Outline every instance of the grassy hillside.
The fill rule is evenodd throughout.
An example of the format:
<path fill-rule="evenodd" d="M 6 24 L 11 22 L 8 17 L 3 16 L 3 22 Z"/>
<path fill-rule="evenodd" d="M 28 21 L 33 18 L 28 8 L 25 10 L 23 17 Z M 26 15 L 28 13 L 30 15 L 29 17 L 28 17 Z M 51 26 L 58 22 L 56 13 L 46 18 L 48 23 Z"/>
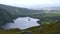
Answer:
<path fill-rule="evenodd" d="M 15 29 L 5 30 L 1 29 L 3 30 L 0 29 L 0 34 L 21 34 L 21 31 L 19 29 Z"/>
<path fill-rule="evenodd" d="M 24 31 L 31 31 L 35 34 L 60 34 L 60 21 L 57 22 L 53 24 L 43 24 L 40 26 L 27 29 Z"/>
<path fill-rule="evenodd" d="M 60 34 L 60 21 L 57 21 L 59 22 L 55 22 L 54 24 L 46 24 L 46 23 L 41 25 L 41 26 L 29 28 L 25 30 L 20 30 L 17 28 L 18 29 L 14 29 L 6 30 L 0 29 L 0 34 L 21 34 L 22 31 L 26 31 L 24 32 L 29 31 L 30 31 L 34 34 Z"/>

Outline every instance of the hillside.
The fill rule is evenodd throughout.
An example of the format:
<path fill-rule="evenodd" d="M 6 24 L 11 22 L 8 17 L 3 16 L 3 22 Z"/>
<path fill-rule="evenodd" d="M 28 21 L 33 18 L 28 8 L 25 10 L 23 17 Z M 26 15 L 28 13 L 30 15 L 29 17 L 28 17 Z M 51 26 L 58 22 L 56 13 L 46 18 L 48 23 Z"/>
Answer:
<path fill-rule="evenodd" d="M 39 15 L 40 11 L 37 12 L 37 10 L 31 10 L 26 8 L 18 8 L 18 7 L 8 6 L 8 5 L 3 5 L 3 4 L 0 4 L 0 16 L 2 16 L 0 17 L 1 19 L 0 19 L 0 22 L 1 24 L 0 25 L 13 21 L 13 19 L 19 18 L 18 17 L 33 16 L 33 15 L 36 15 L 36 11 Z M 7 21 L 4 21 L 7 20 Z M 2 12 L 3 11 L 3 12 Z M 6 14 L 6 15 L 5 14 Z M 2 18 L 1 17 L 2 17 Z M 6 18 L 5 18 L 6 17 Z"/>
<path fill-rule="evenodd" d="M 36 12 L 38 14 L 41 14 L 39 13 L 45 11 L 43 10 L 31 10 L 26 8 L 16 7 L 6 5 L 0 4 L 0 9 L 5 9 L 6 10 L 13 15 L 18 16 L 30 16 L 34 14 L 35 16 Z"/>
<path fill-rule="evenodd" d="M 55 22 L 54 24 L 42 24 L 41 26 L 35 27 L 30 28 L 25 30 L 26 31 L 31 31 L 35 34 L 60 34 L 60 21 L 57 21 L 59 22 Z"/>
<path fill-rule="evenodd" d="M 7 11 L 3 9 L 0 9 L 0 26 L 10 22 L 13 22 L 13 18 L 14 19 L 11 14 Z"/>
<path fill-rule="evenodd" d="M 17 7 L 10 6 L 6 5 L 0 4 L 0 26 L 5 24 L 8 23 L 13 22 L 13 19 L 15 19 L 19 17 L 26 17 L 27 16 L 40 19 L 38 22 L 38 23 L 42 25 L 37 27 L 32 27 L 25 30 L 21 30 L 23 31 L 32 31 L 33 33 L 34 34 L 60 34 L 60 10 L 59 9 L 57 10 L 33 10 L 25 8 Z M 1 28 L 0 29 L 0 33 L 3 34 L 20 34 L 21 32 L 22 31 L 18 29 L 15 29 L 5 30 Z"/>
<path fill-rule="evenodd" d="M 60 10 L 59 9 L 57 10 L 58 9 L 54 10 L 33 10 L 25 8 L 17 7 L 10 6 L 6 5 L 0 4 L 0 9 L 4 9 L 5 10 L 12 15 L 13 19 L 16 19 L 18 17 L 26 17 L 27 16 L 40 19 L 39 23 L 41 24 L 42 23 L 53 23 L 60 20 L 59 16 L 60 18 Z"/>
<path fill-rule="evenodd" d="M 6 30 L 0 29 L 0 33 L 3 34 L 21 34 L 22 31 L 26 31 L 24 32 L 28 31 L 32 32 L 34 34 L 60 34 L 60 21 L 58 21 L 53 24 L 43 24 L 40 26 L 36 27 L 32 27 L 25 30 L 21 30 L 17 28 L 15 29 Z"/>

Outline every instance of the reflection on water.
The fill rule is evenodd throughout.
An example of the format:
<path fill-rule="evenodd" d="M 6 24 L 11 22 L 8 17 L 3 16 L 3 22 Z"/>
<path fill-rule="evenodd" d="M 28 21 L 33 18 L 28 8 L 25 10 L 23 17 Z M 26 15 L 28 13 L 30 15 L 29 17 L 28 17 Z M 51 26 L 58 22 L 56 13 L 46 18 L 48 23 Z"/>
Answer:
<path fill-rule="evenodd" d="M 20 17 L 15 20 L 13 21 L 16 23 L 8 23 L 2 27 L 5 29 L 17 28 L 21 29 L 21 30 L 29 28 L 35 26 L 39 26 L 41 25 L 36 22 L 40 19 L 38 19 L 27 17 Z"/>

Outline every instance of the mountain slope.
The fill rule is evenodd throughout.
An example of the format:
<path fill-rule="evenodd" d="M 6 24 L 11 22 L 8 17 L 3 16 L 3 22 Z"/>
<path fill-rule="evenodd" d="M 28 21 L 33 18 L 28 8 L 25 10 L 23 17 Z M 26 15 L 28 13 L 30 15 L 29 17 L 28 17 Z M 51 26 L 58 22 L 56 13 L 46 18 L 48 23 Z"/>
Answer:
<path fill-rule="evenodd" d="M 0 25 L 7 24 L 5 23 L 13 22 L 13 18 L 11 14 L 9 13 L 7 13 L 9 12 L 3 9 L 0 9 Z"/>
<path fill-rule="evenodd" d="M 41 26 L 35 27 L 30 28 L 23 31 L 32 31 L 33 33 L 34 34 L 60 34 L 60 21 L 58 21 L 53 24 L 42 24 Z"/>

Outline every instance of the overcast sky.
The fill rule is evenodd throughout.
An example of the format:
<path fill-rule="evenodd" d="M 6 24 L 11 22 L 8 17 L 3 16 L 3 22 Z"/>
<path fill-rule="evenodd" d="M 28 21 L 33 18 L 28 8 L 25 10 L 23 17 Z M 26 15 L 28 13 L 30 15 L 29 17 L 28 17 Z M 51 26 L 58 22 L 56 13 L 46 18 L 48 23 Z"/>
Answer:
<path fill-rule="evenodd" d="M 28 8 L 36 7 L 40 7 L 43 6 L 41 7 L 46 6 L 60 6 L 60 0 L 0 0 L 0 4 L 5 4 L 15 6 L 23 7 Z"/>

